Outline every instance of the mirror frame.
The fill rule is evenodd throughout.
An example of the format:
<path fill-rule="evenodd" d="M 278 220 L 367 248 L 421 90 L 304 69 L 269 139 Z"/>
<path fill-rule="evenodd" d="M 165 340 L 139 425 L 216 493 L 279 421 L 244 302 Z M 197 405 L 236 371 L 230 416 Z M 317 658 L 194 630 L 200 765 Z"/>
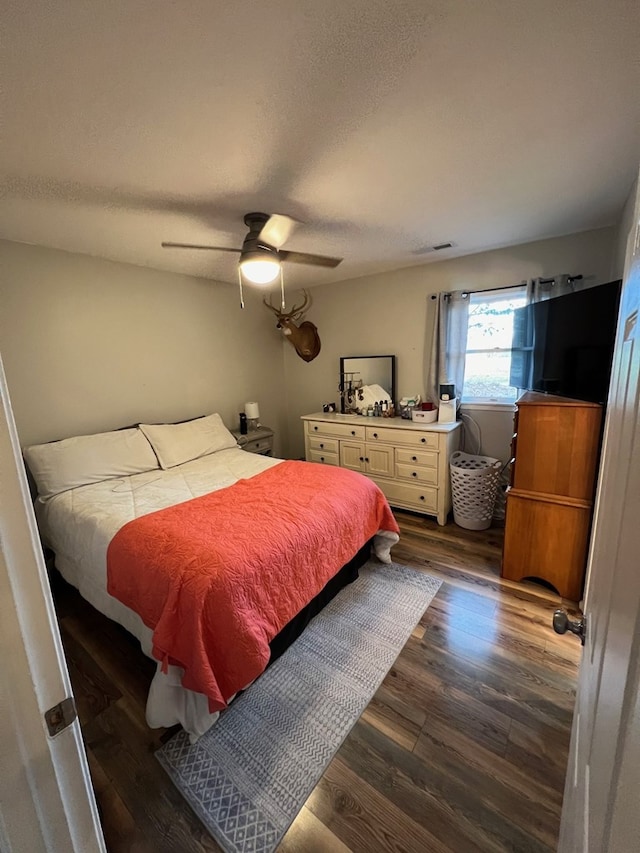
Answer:
<path fill-rule="evenodd" d="M 396 400 L 396 355 L 352 355 L 354 356 L 340 357 L 340 387 L 342 387 L 344 382 L 344 361 L 351 359 L 390 359 L 391 371 L 391 388 L 389 392 L 392 400 L 395 406 Z M 341 413 L 345 414 L 344 400 L 344 396 L 341 395 Z"/>

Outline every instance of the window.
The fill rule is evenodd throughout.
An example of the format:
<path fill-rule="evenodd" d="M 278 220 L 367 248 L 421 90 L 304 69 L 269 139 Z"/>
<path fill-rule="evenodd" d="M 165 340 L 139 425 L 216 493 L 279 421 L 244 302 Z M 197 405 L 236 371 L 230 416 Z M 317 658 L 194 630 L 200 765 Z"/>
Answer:
<path fill-rule="evenodd" d="M 462 402 L 514 403 L 518 390 L 509 384 L 513 328 L 514 310 L 526 305 L 526 285 L 520 287 L 470 294 L 466 356 Z"/>

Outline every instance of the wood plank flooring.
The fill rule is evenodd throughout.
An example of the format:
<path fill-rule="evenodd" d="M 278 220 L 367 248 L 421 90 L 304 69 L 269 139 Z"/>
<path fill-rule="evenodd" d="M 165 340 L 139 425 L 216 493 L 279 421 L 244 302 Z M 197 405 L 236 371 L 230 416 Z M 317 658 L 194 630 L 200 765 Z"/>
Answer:
<path fill-rule="evenodd" d="M 550 616 L 561 600 L 542 588 L 502 581 L 499 576 L 502 529 L 472 532 L 396 510 L 402 533 L 393 559 L 443 579 L 443 585 L 379 689 L 313 791 L 279 847 L 281 853 L 375 853 L 379 851 L 461 852 L 500 851 L 541 853 L 556 849 L 580 647 L 576 637 L 554 635 Z M 52 585 L 101 817 L 109 851 L 188 853 L 220 849 L 163 772 L 153 753 L 172 731 L 150 730 L 143 719 L 146 693 L 155 665 L 143 656 L 135 640 L 87 605 L 71 587 L 58 580 Z"/>

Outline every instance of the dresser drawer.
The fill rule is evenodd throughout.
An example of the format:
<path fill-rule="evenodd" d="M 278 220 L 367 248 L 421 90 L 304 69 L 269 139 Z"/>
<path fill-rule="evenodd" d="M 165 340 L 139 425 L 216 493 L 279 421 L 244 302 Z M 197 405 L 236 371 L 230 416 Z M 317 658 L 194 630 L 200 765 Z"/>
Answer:
<path fill-rule="evenodd" d="M 318 450 L 310 450 L 309 452 L 307 461 L 338 466 L 340 461 L 338 453 L 331 453 Z"/>
<path fill-rule="evenodd" d="M 248 452 L 264 455 L 270 455 L 272 450 L 273 440 L 271 436 L 267 438 L 258 438 L 248 441 L 242 445 L 242 449 Z"/>
<path fill-rule="evenodd" d="M 421 483 L 425 483 L 437 485 L 438 481 L 438 472 L 436 468 L 429 468 L 416 465 L 412 466 L 404 464 L 396 464 L 396 476 L 401 479 Z"/>
<path fill-rule="evenodd" d="M 419 465 L 437 469 L 438 459 L 438 452 L 398 448 L 396 451 L 396 462 L 411 465 Z"/>
<path fill-rule="evenodd" d="M 307 434 L 310 436 L 320 435 L 341 438 L 352 438 L 365 439 L 365 426 L 341 423 L 314 421 L 307 421 Z"/>
<path fill-rule="evenodd" d="M 313 435 L 314 436 L 309 436 L 308 443 L 311 450 L 323 451 L 326 453 L 333 453 L 338 454 L 340 445 L 339 441 L 336 439 Z"/>
<path fill-rule="evenodd" d="M 392 506 L 406 507 L 420 511 L 437 512 L 437 505 L 438 489 L 433 487 L 416 485 L 409 483 L 403 483 L 374 478 L 373 479 L 383 492 Z"/>
<path fill-rule="evenodd" d="M 378 441 L 395 444 L 397 446 L 404 446 L 420 448 L 430 448 L 437 449 L 439 445 L 439 435 L 436 433 L 431 433 L 424 431 L 403 430 L 381 427 L 379 428 L 366 426 L 366 440 L 372 442 Z"/>

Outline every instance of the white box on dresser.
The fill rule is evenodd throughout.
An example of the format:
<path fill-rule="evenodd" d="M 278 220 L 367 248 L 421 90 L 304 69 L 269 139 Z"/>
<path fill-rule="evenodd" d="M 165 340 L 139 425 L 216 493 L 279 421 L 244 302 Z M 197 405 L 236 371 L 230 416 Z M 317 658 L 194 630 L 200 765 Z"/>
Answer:
<path fill-rule="evenodd" d="M 459 448 L 460 437 L 459 422 L 447 424 L 432 423 L 422 424 L 398 418 L 369 418 L 331 413 L 316 413 L 302 416 L 305 432 L 305 455 L 307 461 L 336 465 L 358 471 L 368 476 L 378 484 L 392 506 L 436 516 L 439 524 L 444 525 L 452 505 L 449 469 L 449 456 Z"/>

